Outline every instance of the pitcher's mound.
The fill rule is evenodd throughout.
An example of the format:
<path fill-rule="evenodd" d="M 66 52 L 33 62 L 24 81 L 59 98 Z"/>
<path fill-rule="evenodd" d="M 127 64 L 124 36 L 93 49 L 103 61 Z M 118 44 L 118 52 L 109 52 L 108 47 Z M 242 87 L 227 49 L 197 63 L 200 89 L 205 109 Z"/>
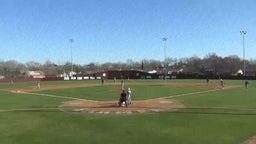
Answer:
<path fill-rule="evenodd" d="M 99 114 L 131 114 L 150 113 L 167 112 L 174 111 L 180 108 L 184 108 L 184 105 L 176 101 L 162 98 L 156 98 L 158 99 L 154 99 L 139 101 L 132 101 L 132 104 L 128 105 L 128 107 L 119 107 L 118 105 L 118 101 L 101 101 L 85 100 L 81 100 L 69 101 L 62 104 L 59 108 L 64 111 L 75 113 L 81 113 L 81 114 L 85 113 L 89 113 L 94 114 L 92 113 Z"/>

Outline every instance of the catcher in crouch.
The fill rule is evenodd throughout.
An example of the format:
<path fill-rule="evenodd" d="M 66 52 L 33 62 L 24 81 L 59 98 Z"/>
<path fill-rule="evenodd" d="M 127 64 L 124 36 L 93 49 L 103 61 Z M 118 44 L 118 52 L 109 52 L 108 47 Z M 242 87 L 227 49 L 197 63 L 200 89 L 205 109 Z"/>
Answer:
<path fill-rule="evenodd" d="M 120 105 L 121 107 L 124 102 L 126 107 L 127 107 L 127 96 L 126 98 L 127 95 L 125 91 L 126 90 L 122 90 L 122 93 L 120 94 L 119 103 L 118 103 L 120 108 Z"/>

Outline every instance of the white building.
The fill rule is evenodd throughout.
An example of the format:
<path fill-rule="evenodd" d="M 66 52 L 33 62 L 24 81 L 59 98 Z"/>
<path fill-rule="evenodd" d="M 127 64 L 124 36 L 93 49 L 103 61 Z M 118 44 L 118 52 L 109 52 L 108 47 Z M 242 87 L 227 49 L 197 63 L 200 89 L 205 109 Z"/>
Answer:
<path fill-rule="evenodd" d="M 45 78 L 45 73 L 42 71 L 27 71 L 26 74 L 27 72 L 28 77 L 37 78 Z"/>

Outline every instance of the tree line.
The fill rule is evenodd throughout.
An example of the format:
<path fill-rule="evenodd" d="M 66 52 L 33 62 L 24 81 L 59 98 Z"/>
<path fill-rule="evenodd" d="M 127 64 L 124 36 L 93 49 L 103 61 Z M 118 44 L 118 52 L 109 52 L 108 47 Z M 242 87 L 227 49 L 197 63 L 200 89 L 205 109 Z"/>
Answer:
<path fill-rule="evenodd" d="M 200 73 L 204 74 L 208 73 L 215 74 L 232 74 L 236 73 L 239 69 L 243 69 L 244 63 L 245 61 L 246 71 L 256 73 L 256 60 L 246 60 L 244 61 L 235 55 L 224 57 L 219 56 L 214 53 L 210 53 L 203 58 L 201 58 L 194 56 L 187 58 L 179 58 L 181 59 L 173 58 L 167 58 L 163 61 L 153 59 L 149 60 L 145 59 L 140 61 L 134 61 L 129 59 L 124 62 L 108 62 L 100 64 L 100 63 L 91 62 L 83 65 L 79 64 L 73 64 L 73 70 L 79 75 L 84 75 L 96 72 L 110 70 L 137 70 L 150 71 L 155 70 L 159 73 L 163 73 L 165 71 L 176 71 L 180 69 L 183 69 L 185 73 Z M 7 61 L 0 61 L 0 76 L 4 76 L 6 78 L 16 78 L 27 77 L 27 71 L 44 71 L 47 77 L 55 77 L 61 74 L 67 73 L 66 74 L 70 73 L 72 65 L 69 61 L 63 64 L 57 64 L 49 60 L 42 64 L 38 62 L 32 61 L 28 62 L 24 64 L 18 62 L 14 60 L 9 60 Z"/>

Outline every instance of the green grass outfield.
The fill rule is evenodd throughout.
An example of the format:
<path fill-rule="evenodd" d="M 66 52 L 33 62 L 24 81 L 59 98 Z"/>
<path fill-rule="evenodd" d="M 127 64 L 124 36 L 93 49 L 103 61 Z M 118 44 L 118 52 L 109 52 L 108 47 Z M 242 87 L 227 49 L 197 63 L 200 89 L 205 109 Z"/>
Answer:
<path fill-rule="evenodd" d="M 130 80 L 126 82 L 126 87 L 134 88 L 133 95 L 133 100 L 141 100 L 167 96 L 171 99 L 178 100 L 187 107 L 174 112 L 149 114 L 121 115 L 111 115 L 89 114 L 80 115 L 59 111 L 58 106 L 69 99 L 40 96 L 28 94 L 14 93 L 0 90 L 0 144 L 68 144 L 103 144 L 132 144 L 153 144 L 157 143 L 162 144 L 168 143 L 173 144 L 239 144 L 256 134 L 256 85 L 255 81 L 250 81 L 250 87 L 247 91 L 244 87 L 244 81 L 225 81 L 225 85 L 233 85 L 242 86 L 232 89 L 228 89 L 211 91 L 207 88 L 200 88 L 185 86 L 168 86 L 164 85 L 170 83 L 201 83 L 205 84 L 205 80 L 169 80 L 165 81 L 161 80 Z M 114 89 L 120 90 L 120 84 L 113 85 L 113 81 L 107 81 L 104 87 L 100 86 L 100 81 L 64 81 L 62 82 L 42 82 L 42 86 L 47 85 L 51 85 L 93 83 L 99 84 L 99 86 L 52 90 L 33 92 L 61 96 L 104 101 L 105 100 L 118 100 L 120 93 L 111 91 Z M 11 88 L 22 88 L 37 85 L 34 83 L 15 83 L 13 84 L 0 84 L 0 89 Z M 219 85 L 219 81 L 211 79 L 210 84 Z M 149 83 L 157 85 L 149 86 Z M 158 85 L 161 81 L 162 85 Z M 26 110 L 30 108 L 34 110 Z"/>

